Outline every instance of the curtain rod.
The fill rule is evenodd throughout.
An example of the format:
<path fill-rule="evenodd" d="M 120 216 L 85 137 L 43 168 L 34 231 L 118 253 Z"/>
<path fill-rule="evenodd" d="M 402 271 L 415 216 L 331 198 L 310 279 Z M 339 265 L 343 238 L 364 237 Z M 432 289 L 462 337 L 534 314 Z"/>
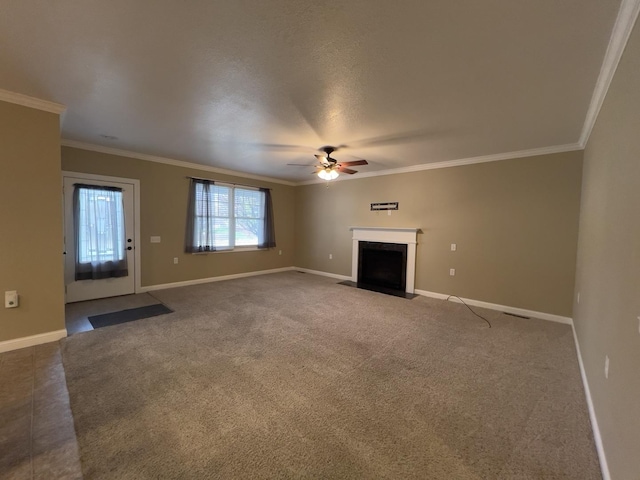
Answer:
<path fill-rule="evenodd" d="M 214 183 L 230 185 L 237 186 L 251 187 L 252 188 L 260 189 L 273 190 L 270 188 L 263 187 L 259 187 L 252 185 L 242 184 L 230 182 L 214 180 L 209 178 L 198 177 L 190 176 L 186 176 L 187 179 L 202 180 Z"/>

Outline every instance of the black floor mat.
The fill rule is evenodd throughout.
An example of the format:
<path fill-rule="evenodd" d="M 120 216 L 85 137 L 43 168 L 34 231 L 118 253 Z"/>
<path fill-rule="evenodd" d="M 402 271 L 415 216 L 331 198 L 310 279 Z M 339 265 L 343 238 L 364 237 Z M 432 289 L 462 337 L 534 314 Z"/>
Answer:
<path fill-rule="evenodd" d="M 87 317 L 90 323 L 91 323 L 94 329 L 115 325 L 146 318 L 152 317 L 174 312 L 163 304 L 155 304 L 147 306 L 130 309 L 104 314 Z"/>
<path fill-rule="evenodd" d="M 338 284 L 343 285 L 354 287 L 367 290 L 390 295 L 402 298 L 408 299 L 412 299 L 418 296 L 417 294 L 413 294 L 401 291 L 380 286 L 371 285 L 369 284 L 357 283 L 349 280 L 338 282 Z"/>

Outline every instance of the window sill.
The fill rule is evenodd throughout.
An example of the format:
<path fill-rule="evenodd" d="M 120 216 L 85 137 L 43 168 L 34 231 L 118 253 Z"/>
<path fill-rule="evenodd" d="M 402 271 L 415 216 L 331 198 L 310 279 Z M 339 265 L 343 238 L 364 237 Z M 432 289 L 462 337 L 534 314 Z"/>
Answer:
<path fill-rule="evenodd" d="M 206 255 L 211 254 L 234 253 L 248 252 L 257 251 L 266 251 L 270 248 L 260 248 L 253 246 L 251 247 L 239 247 L 231 249 L 227 249 L 219 250 L 208 252 L 195 252 L 190 255 Z"/>

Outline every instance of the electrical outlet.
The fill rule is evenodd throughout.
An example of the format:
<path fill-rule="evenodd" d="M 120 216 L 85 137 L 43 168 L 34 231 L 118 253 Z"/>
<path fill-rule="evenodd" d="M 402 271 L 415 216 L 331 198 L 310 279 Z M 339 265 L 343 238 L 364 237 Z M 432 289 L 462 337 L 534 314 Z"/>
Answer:
<path fill-rule="evenodd" d="M 455 269 L 453 268 L 451 268 L 449 272 L 450 276 L 455 276 Z"/>
<path fill-rule="evenodd" d="M 608 379 L 609 369 L 610 361 L 608 355 L 606 355 L 605 358 L 605 366 L 604 368 L 605 378 Z"/>
<path fill-rule="evenodd" d="M 329 259 L 332 260 L 333 256 L 332 254 L 329 254 Z"/>
<path fill-rule="evenodd" d="M 577 302 L 579 305 L 580 301 L 580 292 L 578 292 L 577 295 Z"/>
<path fill-rule="evenodd" d="M 178 257 L 174 257 L 173 259 L 173 263 L 176 264 L 180 263 L 179 262 L 179 261 Z"/>
<path fill-rule="evenodd" d="M 388 212 L 388 216 L 391 216 L 392 215 L 392 211 L 390 210 L 386 211 Z"/>
<path fill-rule="evenodd" d="M 5 308 L 15 308 L 19 306 L 18 294 L 17 291 L 5 291 Z"/>
<path fill-rule="evenodd" d="M 453 243 L 451 245 L 451 251 L 456 251 L 457 249 L 457 244 Z"/>
<path fill-rule="evenodd" d="M 279 250 L 279 255 L 282 255 L 282 250 Z"/>
<path fill-rule="evenodd" d="M 638 330 L 640 334 L 640 316 L 637 317 L 638 321 Z"/>

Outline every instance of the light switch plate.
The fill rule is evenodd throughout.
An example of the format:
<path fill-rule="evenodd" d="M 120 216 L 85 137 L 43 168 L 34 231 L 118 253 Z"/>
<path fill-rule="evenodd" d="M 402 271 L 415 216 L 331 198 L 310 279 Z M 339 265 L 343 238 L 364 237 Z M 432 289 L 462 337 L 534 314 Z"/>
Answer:
<path fill-rule="evenodd" d="M 159 236 L 151 236 L 150 238 L 150 242 L 153 243 L 161 243 L 161 237 Z"/>

